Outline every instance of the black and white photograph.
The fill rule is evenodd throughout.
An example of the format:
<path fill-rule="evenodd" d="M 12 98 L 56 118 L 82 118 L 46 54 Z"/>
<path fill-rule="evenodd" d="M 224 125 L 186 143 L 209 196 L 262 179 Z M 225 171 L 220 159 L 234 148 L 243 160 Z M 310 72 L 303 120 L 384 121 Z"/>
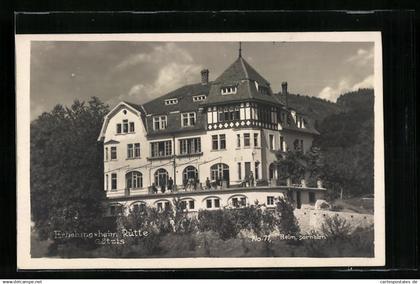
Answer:
<path fill-rule="evenodd" d="M 17 96 L 18 216 L 18 268 L 159 268 L 379 266 L 385 265 L 385 225 L 381 34 L 376 32 L 333 32 L 329 33 L 270 33 L 194 34 L 16 35 Z"/>

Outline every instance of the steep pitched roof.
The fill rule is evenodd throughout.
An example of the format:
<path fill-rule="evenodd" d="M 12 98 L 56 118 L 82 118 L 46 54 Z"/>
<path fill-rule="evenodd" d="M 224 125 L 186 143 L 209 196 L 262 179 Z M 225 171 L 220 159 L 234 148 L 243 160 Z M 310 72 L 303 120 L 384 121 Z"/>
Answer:
<path fill-rule="evenodd" d="M 269 82 L 258 73 L 246 60 L 239 56 L 237 60 L 230 65 L 212 84 L 206 104 L 214 104 L 230 102 L 235 102 L 247 100 L 254 100 L 277 104 L 282 104 L 273 94 Z M 221 87 L 232 86 L 237 87 L 237 91 L 235 94 L 225 95 L 221 95 Z M 267 94 L 263 94 L 260 90 L 257 89 L 257 85 L 262 88 L 266 88 Z"/>
<path fill-rule="evenodd" d="M 268 87 L 270 85 L 268 81 L 259 74 L 243 57 L 239 56 L 237 60 L 230 65 L 215 81 L 215 83 L 230 83 L 235 82 L 235 83 L 239 82 L 243 80 L 249 80 L 256 81 L 260 84 Z"/>
<path fill-rule="evenodd" d="M 165 95 L 152 100 L 142 105 L 148 114 L 161 114 L 170 112 L 174 111 L 178 111 L 183 112 L 196 110 L 203 102 L 194 102 L 192 97 L 198 95 L 208 95 L 210 87 L 212 83 L 210 82 L 206 84 L 199 83 L 187 85 L 179 88 Z M 177 104 L 169 105 L 165 105 L 165 100 L 171 99 L 175 99 L 179 100 Z"/>

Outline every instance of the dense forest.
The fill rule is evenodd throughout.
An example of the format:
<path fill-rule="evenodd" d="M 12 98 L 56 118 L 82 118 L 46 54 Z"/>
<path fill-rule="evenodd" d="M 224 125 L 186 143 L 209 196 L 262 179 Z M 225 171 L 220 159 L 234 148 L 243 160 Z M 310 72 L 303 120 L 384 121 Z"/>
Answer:
<path fill-rule="evenodd" d="M 374 104 L 374 89 L 360 89 L 340 95 L 336 103 L 313 97 L 289 94 L 288 100 L 289 106 L 306 115 L 311 119 L 320 134 L 314 141 L 313 145 L 316 150 L 303 157 L 293 156 L 284 162 L 286 169 L 282 167 L 283 171 L 289 169 L 296 173 L 296 167 L 290 167 L 295 162 L 304 159 L 310 166 L 306 166 L 306 169 L 316 173 L 316 178 L 322 178 L 325 182 L 325 186 L 329 191 L 331 199 L 342 197 L 347 198 L 367 195 L 373 193 L 373 158 L 374 114 L 373 110 Z M 284 97 L 277 95 L 284 101 Z"/>
<path fill-rule="evenodd" d="M 374 100 L 374 94 L 372 89 L 361 89 L 357 91 L 344 94 L 338 98 L 337 103 L 341 110 L 339 113 L 329 115 L 319 124 L 318 129 L 321 134 L 314 142 L 314 146 L 318 147 L 322 150 L 325 167 L 324 172 L 326 180 L 329 182 L 330 190 L 343 192 L 344 196 L 348 197 L 364 195 L 373 193 L 373 182 L 374 120 L 374 114 L 373 110 Z"/>

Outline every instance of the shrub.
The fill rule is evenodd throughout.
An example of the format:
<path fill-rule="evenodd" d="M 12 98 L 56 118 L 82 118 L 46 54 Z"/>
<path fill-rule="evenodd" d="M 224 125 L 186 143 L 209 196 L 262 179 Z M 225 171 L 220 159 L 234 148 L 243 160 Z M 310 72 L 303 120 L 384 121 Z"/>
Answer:
<path fill-rule="evenodd" d="M 276 205 L 276 210 L 278 230 L 282 233 L 284 234 L 288 234 L 296 236 L 300 233 L 300 230 L 297 219 L 294 214 L 294 207 L 293 205 L 288 198 L 279 198 L 279 199 Z"/>
<path fill-rule="evenodd" d="M 330 240 L 346 240 L 349 238 L 351 231 L 351 226 L 345 219 L 336 215 L 332 217 L 326 216 L 321 228 L 322 233 Z"/>

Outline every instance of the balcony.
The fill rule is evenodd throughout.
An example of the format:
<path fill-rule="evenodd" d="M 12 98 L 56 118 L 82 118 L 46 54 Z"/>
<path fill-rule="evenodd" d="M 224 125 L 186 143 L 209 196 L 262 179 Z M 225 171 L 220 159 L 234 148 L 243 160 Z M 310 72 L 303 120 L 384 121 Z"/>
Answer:
<path fill-rule="evenodd" d="M 147 156 L 147 160 L 160 160 L 171 159 L 175 157 L 174 155 L 156 155 L 158 156 L 148 157 Z"/>
<path fill-rule="evenodd" d="M 154 190 L 150 187 L 131 189 L 126 188 L 122 190 L 106 193 L 109 198 L 133 197 L 142 196 L 155 196 L 160 197 L 177 195 L 200 194 L 211 194 L 225 191 L 240 192 L 244 192 L 252 190 L 275 190 L 282 189 L 287 190 L 291 189 L 296 190 L 326 190 L 322 186 L 322 182 L 319 180 L 316 186 L 308 186 L 304 180 L 298 184 L 293 184 L 289 181 L 281 181 L 273 179 L 271 181 L 265 180 L 257 180 L 253 185 L 248 182 L 242 182 L 230 185 L 225 181 L 218 182 L 214 181 L 210 181 L 210 186 L 206 186 L 205 184 L 201 183 L 182 185 L 178 185 L 171 189 L 156 186 Z"/>

